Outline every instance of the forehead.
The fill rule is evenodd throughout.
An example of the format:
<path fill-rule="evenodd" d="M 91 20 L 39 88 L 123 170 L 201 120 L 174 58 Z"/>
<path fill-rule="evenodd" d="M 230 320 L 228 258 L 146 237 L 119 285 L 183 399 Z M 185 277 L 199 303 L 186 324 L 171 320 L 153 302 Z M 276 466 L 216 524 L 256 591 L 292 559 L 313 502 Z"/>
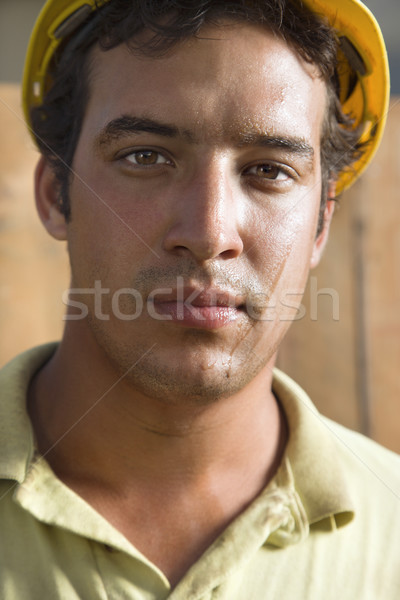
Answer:
<path fill-rule="evenodd" d="M 125 44 L 105 52 L 95 47 L 91 59 L 90 94 L 84 127 L 93 134 L 113 119 L 123 115 L 145 116 L 174 122 L 198 140 L 215 140 L 249 132 L 287 133 L 302 138 L 319 137 L 326 106 L 326 87 L 316 67 L 307 63 L 284 41 L 264 27 L 254 25 L 225 23 L 224 25 L 204 28 L 197 37 L 181 43 L 165 56 L 156 58 L 132 53 Z"/>

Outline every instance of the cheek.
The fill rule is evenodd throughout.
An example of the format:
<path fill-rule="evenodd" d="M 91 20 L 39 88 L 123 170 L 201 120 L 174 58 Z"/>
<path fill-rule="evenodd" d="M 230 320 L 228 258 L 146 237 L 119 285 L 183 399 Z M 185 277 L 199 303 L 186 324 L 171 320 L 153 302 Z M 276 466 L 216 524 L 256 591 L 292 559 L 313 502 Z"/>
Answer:
<path fill-rule="evenodd" d="M 310 267 L 310 259 L 314 244 L 318 213 L 314 202 L 307 204 L 294 203 L 282 211 L 271 212 L 253 219 L 253 226 L 257 233 L 253 238 L 253 244 L 249 246 L 247 253 L 248 258 L 255 265 L 264 288 L 270 297 L 284 293 L 286 289 L 303 289 Z M 258 227 L 254 227 L 255 222 Z"/>
<path fill-rule="evenodd" d="M 142 240 L 140 245 L 144 249 L 156 243 L 156 239 L 168 215 L 167 197 L 175 197 L 164 183 L 156 179 L 149 184 L 147 178 L 143 181 L 121 174 L 108 163 L 104 165 L 99 161 L 95 161 L 91 169 L 83 167 L 78 178 L 74 183 L 74 191 L 72 204 L 76 203 L 76 210 L 87 222 L 91 221 L 96 223 L 100 237 L 105 235 L 111 241 L 129 241 L 135 245 Z"/>
<path fill-rule="evenodd" d="M 71 186 L 71 218 L 68 228 L 68 244 L 73 282 L 75 287 L 93 287 L 95 281 L 100 280 L 102 285 L 106 285 L 111 276 L 116 276 L 116 262 L 121 263 L 125 248 L 132 234 L 113 208 L 106 193 L 101 194 L 86 181 L 84 185 L 79 178 Z"/>

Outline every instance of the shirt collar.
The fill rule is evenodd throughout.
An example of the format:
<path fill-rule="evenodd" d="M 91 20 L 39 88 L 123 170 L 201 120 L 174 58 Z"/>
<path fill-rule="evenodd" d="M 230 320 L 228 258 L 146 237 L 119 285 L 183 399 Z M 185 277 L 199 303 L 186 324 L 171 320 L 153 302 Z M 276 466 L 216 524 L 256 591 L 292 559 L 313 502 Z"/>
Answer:
<path fill-rule="evenodd" d="M 26 407 L 26 400 L 28 388 L 33 375 L 49 359 L 58 345 L 54 343 L 38 347 L 21 354 L 6 365 L 0 372 L 0 392 L 1 396 L 0 407 L 0 477 L 4 479 L 12 479 L 22 483 L 25 478 L 34 453 L 34 438 L 32 428 Z"/>
<path fill-rule="evenodd" d="M 327 518 L 334 518 L 335 525 L 339 527 L 345 525 L 354 518 L 354 508 L 345 474 L 345 470 L 340 458 L 338 447 L 340 440 L 335 432 L 335 425 L 319 413 L 303 389 L 281 371 L 274 369 L 273 390 L 282 406 L 288 422 L 289 436 L 285 454 L 291 466 L 295 487 L 305 510 L 310 525 Z"/>
<path fill-rule="evenodd" d="M 295 489 L 304 508 L 309 525 L 328 518 L 334 519 L 336 526 L 346 525 L 354 517 L 354 509 L 349 493 L 343 467 L 340 463 L 337 447 L 340 442 L 335 435 L 331 422 L 320 415 L 305 392 L 293 380 L 275 368 L 274 372 L 273 391 L 279 400 L 287 418 L 289 429 L 289 438 L 285 452 L 285 459 L 290 464 Z M 13 479 L 20 483 L 24 481 L 34 453 L 34 438 L 31 425 L 26 409 L 26 396 L 30 381 L 35 373 L 51 356 L 57 348 L 57 344 L 52 343 L 27 351 L 6 365 L 0 372 L 0 389 L 2 396 L 0 407 L 0 478 Z"/>

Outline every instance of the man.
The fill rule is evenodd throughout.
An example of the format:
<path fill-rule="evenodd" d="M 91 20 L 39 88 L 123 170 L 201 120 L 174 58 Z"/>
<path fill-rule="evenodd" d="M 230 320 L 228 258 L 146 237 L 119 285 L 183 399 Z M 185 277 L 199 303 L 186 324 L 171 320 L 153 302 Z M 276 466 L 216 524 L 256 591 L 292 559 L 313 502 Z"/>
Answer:
<path fill-rule="evenodd" d="M 318 263 L 326 241 L 336 195 L 364 168 L 377 146 L 387 105 L 387 71 L 383 44 L 373 18 L 357 0 L 293 2 L 278 0 L 180 2 L 76 1 L 48 0 L 36 26 L 28 53 L 24 86 L 25 114 L 41 153 L 35 180 L 37 208 L 45 228 L 56 240 L 67 240 L 71 266 L 71 290 L 65 332 L 60 344 L 34 350 L 14 360 L 1 372 L 1 599 L 131 599 L 397 598 L 400 591 L 398 544 L 399 490 L 398 458 L 372 442 L 322 418 L 296 384 L 273 369 L 276 352 L 289 324 L 281 302 L 288 290 L 303 290 L 309 270 Z"/>

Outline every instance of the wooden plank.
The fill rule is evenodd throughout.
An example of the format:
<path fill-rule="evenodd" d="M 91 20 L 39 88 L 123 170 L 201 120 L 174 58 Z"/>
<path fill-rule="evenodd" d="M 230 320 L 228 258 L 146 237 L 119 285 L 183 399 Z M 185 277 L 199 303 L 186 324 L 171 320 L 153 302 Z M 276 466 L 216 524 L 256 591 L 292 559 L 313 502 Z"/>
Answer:
<path fill-rule="evenodd" d="M 44 230 L 36 214 L 33 196 L 33 174 L 38 155 L 28 134 L 22 118 L 20 106 L 20 91 L 17 85 L 1 84 L 0 89 L 0 291 L 0 329 L 1 333 L 0 354 L 0 366 L 18 353 L 32 346 L 59 338 L 62 332 L 64 307 L 61 300 L 62 291 L 68 287 L 69 278 L 67 257 L 65 244 L 56 243 Z"/>
<path fill-rule="evenodd" d="M 400 98 L 392 100 L 388 116 L 389 122 L 383 143 L 378 152 L 375 161 L 368 172 L 368 179 L 364 180 L 361 191 L 362 215 L 364 226 L 365 301 L 366 311 L 366 343 L 368 355 L 368 382 L 370 390 L 371 435 L 375 439 L 400 453 L 400 258 Z"/>
<path fill-rule="evenodd" d="M 322 262 L 313 275 L 317 277 L 318 287 L 331 287 L 338 292 L 340 304 L 340 322 L 334 322 L 329 307 L 319 314 L 316 322 L 308 314 L 291 329 L 281 348 L 278 364 L 298 381 L 309 393 L 321 412 L 350 427 L 362 431 L 395 451 L 400 452 L 400 298 L 400 217 L 399 202 L 400 176 L 400 99 L 393 98 L 388 117 L 388 124 L 382 144 L 372 165 L 350 191 L 345 193 L 340 202 L 340 209 L 334 219 L 329 243 Z M 307 308 L 311 304 L 309 288 L 303 302 Z"/>

